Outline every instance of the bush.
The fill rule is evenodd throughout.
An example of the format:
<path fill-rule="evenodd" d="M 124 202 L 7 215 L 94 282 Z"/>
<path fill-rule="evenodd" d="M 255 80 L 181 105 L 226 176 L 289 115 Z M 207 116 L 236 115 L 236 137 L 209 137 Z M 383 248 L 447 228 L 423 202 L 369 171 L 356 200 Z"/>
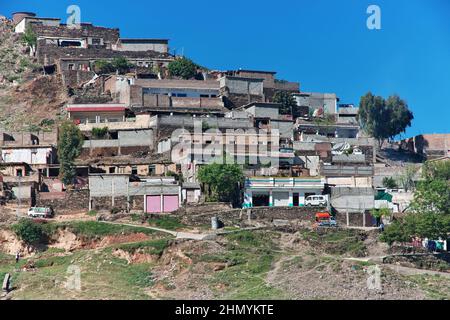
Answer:
<path fill-rule="evenodd" d="M 176 60 L 169 63 L 168 68 L 169 74 L 172 76 L 180 77 L 184 79 L 190 79 L 195 77 L 197 73 L 197 69 L 198 67 L 192 60 L 185 58 L 180 58 Z"/>
<path fill-rule="evenodd" d="M 16 224 L 11 227 L 18 237 L 26 243 L 30 245 L 39 243 L 45 240 L 47 236 L 44 229 L 42 225 L 33 221 L 29 219 L 22 219 Z"/>
<path fill-rule="evenodd" d="M 181 223 L 180 219 L 176 217 L 165 215 L 164 215 L 155 219 L 151 219 L 149 220 L 149 224 L 157 227 L 160 228 L 168 230 L 176 230 L 185 227 L 185 225 Z"/>
<path fill-rule="evenodd" d="M 390 177 L 385 177 L 382 182 L 384 187 L 390 189 L 394 189 L 398 188 L 397 182 L 396 182 L 394 178 Z"/>
<path fill-rule="evenodd" d="M 97 212 L 94 210 L 92 210 L 88 212 L 87 215 L 93 217 L 97 216 Z"/>
<path fill-rule="evenodd" d="M 105 60 L 96 60 L 94 64 L 94 69 L 96 73 L 103 74 L 113 73 L 115 71 L 113 65 L 109 62 Z"/>
<path fill-rule="evenodd" d="M 102 128 L 93 128 L 92 131 L 92 137 L 96 139 L 101 139 L 106 137 L 109 131 L 108 127 L 104 127 Z"/>

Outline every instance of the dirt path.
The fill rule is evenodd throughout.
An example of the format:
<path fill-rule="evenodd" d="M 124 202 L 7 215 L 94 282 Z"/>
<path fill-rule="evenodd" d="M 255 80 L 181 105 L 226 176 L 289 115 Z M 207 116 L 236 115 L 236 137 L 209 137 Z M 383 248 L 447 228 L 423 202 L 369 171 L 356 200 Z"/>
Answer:
<path fill-rule="evenodd" d="M 137 228 L 144 228 L 164 233 L 169 234 L 179 239 L 196 240 L 200 241 L 207 240 L 212 240 L 217 237 L 217 235 L 213 233 L 199 233 L 201 234 L 196 233 L 180 232 L 170 230 L 159 228 L 147 226 L 133 225 L 135 224 L 120 223 L 114 222 L 100 221 L 103 223 L 126 226 Z"/>
<path fill-rule="evenodd" d="M 420 269 L 401 266 L 397 265 L 389 264 L 385 264 L 382 266 L 385 266 L 398 273 L 404 275 L 408 276 L 415 275 L 437 275 L 448 278 L 450 279 L 450 273 L 434 271 L 430 270 Z"/>

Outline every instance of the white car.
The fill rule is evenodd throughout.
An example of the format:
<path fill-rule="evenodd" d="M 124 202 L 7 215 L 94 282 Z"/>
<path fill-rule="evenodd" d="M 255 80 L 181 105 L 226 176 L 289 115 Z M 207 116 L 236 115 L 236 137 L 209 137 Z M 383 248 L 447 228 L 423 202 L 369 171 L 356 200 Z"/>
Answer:
<path fill-rule="evenodd" d="M 28 216 L 34 218 L 51 218 L 53 215 L 53 210 L 50 208 L 45 208 L 33 207 L 28 210 Z"/>
<path fill-rule="evenodd" d="M 321 195 L 315 195 L 311 196 L 308 196 L 305 200 L 305 206 L 311 207 L 312 206 L 318 206 L 323 207 L 327 206 L 328 200 L 327 196 Z"/>

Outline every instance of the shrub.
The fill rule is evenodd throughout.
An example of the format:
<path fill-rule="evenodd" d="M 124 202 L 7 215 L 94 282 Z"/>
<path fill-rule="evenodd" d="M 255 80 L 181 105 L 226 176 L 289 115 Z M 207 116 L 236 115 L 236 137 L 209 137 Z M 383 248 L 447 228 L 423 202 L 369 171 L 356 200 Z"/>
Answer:
<path fill-rule="evenodd" d="M 105 138 L 109 131 L 108 127 L 104 127 L 102 128 L 93 128 L 92 130 L 92 134 L 93 138 L 100 139 Z"/>
<path fill-rule="evenodd" d="M 16 224 L 11 227 L 18 237 L 26 243 L 30 245 L 33 244 L 37 244 L 45 240 L 47 236 L 42 225 L 33 221 L 29 219 L 22 219 Z"/>
<path fill-rule="evenodd" d="M 398 188 L 397 182 L 396 182 L 394 178 L 390 177 L 385 177 L 382 182 L 384 187 L 390 189 L 394 189 Z"/>
<path fill-rule="evenodd" d="M 93 217 L 97 216 L 97 212 L 94 210 L 92 210 L 88 212 L 87 215 Z"/>

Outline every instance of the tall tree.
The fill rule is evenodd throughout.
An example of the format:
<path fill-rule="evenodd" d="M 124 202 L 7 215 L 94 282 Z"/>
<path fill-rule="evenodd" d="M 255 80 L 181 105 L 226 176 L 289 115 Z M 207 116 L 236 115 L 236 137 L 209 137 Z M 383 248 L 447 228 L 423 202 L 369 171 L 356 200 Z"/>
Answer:
<path fill-rule="evenodd" d="M 285 114 L 285 115 L 289 114 L 291 115 L 293 111 L 293 108 L 297 106 L 297 103 L 295 99 L 292 95 L 292 94 L 286 91 L 277 91 L 274 96 L 273 98 L 273 102 L 278 103 L 282 105 L 280 109 L 280 114 Z"/>
<path fill-rule="evenodd" d="M 207 185 L 211 188 L 212 198 L 211 200 L 218 201 L 231 201 L 232 197 L 235 193 L 238 183 L 242 182 L 244 176 L 241 167 L 236 164 L 231 164 L 213 163 L 202 167 L 201 167 L 198 174 L 199 181 Z"/>
<path fill-rule="evenodd" d="M 362 128 L 370 135 L 377 139 L 381 148 L 385 140 L 392 139 L 401 133 L 405 132 L 406 128 L 410 127 L 411 123 L 414 118 L 413 114 L 409 109 L 407 103 L 398 96 L 397 95 L 391 96 L 386 100 L 380 96 L 375 96 L 370 92 L 361 98 L 359 109 L 359 117 Z"/>
<path fill-rule="evenodd" d="M 60 126 L 58 140 L 58 157 L 60 165 L 60 176 L 64 184 L 68 185 L 72 184 L 76 174 L 75 166 L 74 161 L 80 154 L 84 139 L 83 135 L 77 126 L 70 121 L 66 121 Z"/>

